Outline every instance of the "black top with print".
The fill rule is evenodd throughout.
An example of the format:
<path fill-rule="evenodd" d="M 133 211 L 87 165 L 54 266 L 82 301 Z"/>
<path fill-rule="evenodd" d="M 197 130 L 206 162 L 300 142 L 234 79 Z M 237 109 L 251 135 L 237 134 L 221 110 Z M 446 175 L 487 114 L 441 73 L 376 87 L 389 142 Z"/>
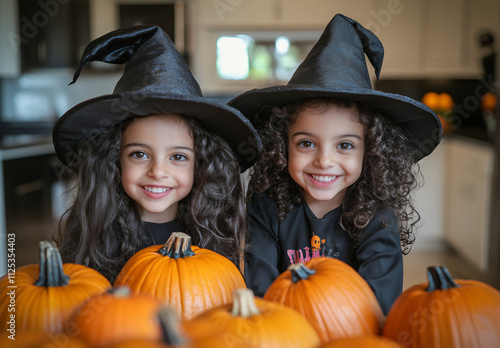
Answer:
<path fill-rule="evenodd" d="M 327 213 L 322 219 L 318 219 L 312 212 L 304 201 L 288 213 L 284 221 L 277 221 L 277 204 L 263 193 L 252 195 L 247 207 L 248 219 L 248 243 L 245 255 L 245 279 L 249 288 L 253 290 L 256 296 L 263 296 L 270 285 L 279 274 L 287 270 L 288 266 L 294 263 L 301 262 L 320 256 L 334 257 L 349 264 L 368 282 L 375 294 L 385 314 L 402 291 L 403 275 L 403 264 L 397 220 L 393 211 L 388 209 L 379 212 L 365 229 L 359 246 L 355 248 L 351 237 L 338 225 L 342 211 L 340 207 Z"/>

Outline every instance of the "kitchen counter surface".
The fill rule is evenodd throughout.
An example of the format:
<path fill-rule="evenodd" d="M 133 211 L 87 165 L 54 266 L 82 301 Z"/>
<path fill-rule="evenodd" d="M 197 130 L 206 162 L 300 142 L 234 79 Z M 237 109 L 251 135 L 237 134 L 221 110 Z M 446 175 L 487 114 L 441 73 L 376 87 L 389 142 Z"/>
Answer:
<path fill-rule="evenodd" d="M 463 127 L 460 127 L 448 134 L 448 136 L 453 137 L 459 137 L 465 140 L 470 140 L 480 142 L 486 145 L 491 144 L 493 147 L 493 138 L 489 136 L 487 131 L 485 127 L 477 125 L 478 126 L 472 126 L 468 125 Z"/>

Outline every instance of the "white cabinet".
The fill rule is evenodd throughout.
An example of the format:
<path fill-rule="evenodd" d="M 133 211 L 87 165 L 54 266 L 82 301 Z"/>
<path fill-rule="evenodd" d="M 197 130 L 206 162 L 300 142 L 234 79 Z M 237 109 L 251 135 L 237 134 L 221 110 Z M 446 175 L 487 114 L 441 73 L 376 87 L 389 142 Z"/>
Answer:
<path fill-rule="evenodd" d="M 500 35 L 500 0 L 441 0 L 437 1 L 427 0 L 409 1 L 389 0 L 374 0 L 372 12 L 379 20 L 380 25 L 375 26 L 376 32 L 384 45 L 386 54 L 382 71 L 382 77 L 416 76 L 429 78 L 442 77 L 467 77 L 476 78 L 482 74 L 481 58 L 484 52 L 479 45 L 479 35 L 484 30 L 492 30 L 498 42 Z"/>
<path fill-rule="evenodd" d="M 19 76 L 21 71 L 21 59 L 21 45 L 26 38 L 23 38 L 20 34 L 18 17 L 17 0 L 2 0 L 0 15 L 0 77 L 11 78 Z"/>
<path fill-rule="evenodd" d="M 342 13 L 355 19 L 362 23 L 370 19 L 369 11 L 372 0 L 358 0 L 354 1 L 312 0 L 307 1 L 299 0 L 215 0 L 211 1 L 201 0 L 193 0 L 188 3 L 192 8 L 197 22 L 201 27 L 216 28 L 227 28 L 231 30 L 238 28 L 249 30 L 264 29 L 278 30 L 323 29 L 336 13 Z"/>
<path fill-rule="evenodd" d="M 193 73 L 200 84 L 205 94 L 231 93 L 236 94 L 252 88 L 264 87 L 270 84 L 285 84 L 274 80 L 224 80 L 217 75 L 216 66 L 217 38 L 223 35 L 235 35 L 247 33 L 264 41 L 272 42 L 281 33 L 286 34 L 293 39 L 300 37 L 300 41 L 312 44 L 316 42 L 326 26 L 336 13 L 342 13 L 364 24 L 373 21 L 370 11 L 372 4 L 372 0 L 343 1 L 339 0 L 253 0 L 249 1 L 241 0 L 192 0 L 187 3 L 189 24 L 192 31 L 188 41 L 190 42 L 189 51 L 192 52 L 190 63 Z"/>
<path fill-rule="evenodd" d="M 482 271 L 486 271 L 488 267 L 489 227 L 492 179 L 493 173 L 493 149 L 491 145 L 476 142 L 469 140 L 454 139 L 448 139 L 445 172 L 445 211 L 447 224 L 445 232 L 445 240 L 475 266 Z"/>

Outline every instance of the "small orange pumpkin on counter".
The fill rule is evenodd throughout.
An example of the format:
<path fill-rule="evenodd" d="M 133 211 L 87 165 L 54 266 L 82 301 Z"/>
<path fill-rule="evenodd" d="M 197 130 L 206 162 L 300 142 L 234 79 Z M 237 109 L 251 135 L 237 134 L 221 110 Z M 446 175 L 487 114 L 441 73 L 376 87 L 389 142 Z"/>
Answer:
<path fill-rule="evenodd" d="M 382 310 L 372 290 L 368 284 L 352 267 L 337 259 L 325 257 L 318 257 L 303 263 L 293 264 L 272 283 L 265 294 L 264 299 L 276 302 L 294 309 L 303 315 L 312 325 L 318 333 L 323 343 L 343 338 L 368 335 L 377 335 L 381 333 L 384 318 Z"/>
<path fill-rule="evenodd" d="M 232 293 L 236 288 L 246 287 L 243 277 L 238 268 L 226 257 L 207 249 L 191 246 L 191 236 L 181 232 L 175 232 L 164 245 L 152 246 L 141 250 L 131 257 L 122 269 L 114 282 L 114 286 L 128 286 L 134 293 L 146 293 L 151 294 L 164 301 L 177 311 L 180 318 L 189 319 L 209 309 L 232 302 Z"/>
<path fill-rule="evenodd" d="M 397 341 L 405 347 L 422 348 L 449 348 L 468 347 L 481 348 L 500 347 L 500 292 L 487 284 L 476 280 L 454 280 L 445 266 L 429 267 L 427 272 L 428 284 L 421 284 L 410 287 L 401 294 L 391 308 L 385 322 L 383 335 Z"/>
<path fill-rule="evenodd" d="M 224 340 L 224 344 L 217 347 L 238 347 L 242 346 L 276 348 L 316 348 L 320 343 L 319 337 L 309 322 L 295 310 L 270 301 L 255 297 L 251 289 L 236 289 L 234 293 L 233 304 L 221 306 L 208 311 L 185 323 L 184 328 L 188 335 L 195 341 L 199 341 L 206 337 L 220 337 Z"/>
<path fill-rule="evenodd" d="M 452 128 L 449 118 L 453 111 L 454 106 L 454 102 L 451 96 L 447 93 L 426 92 L 421 99 L 422 103 L 426 105 L 436 113 L 442 125 L 443 129 L 443 133 L 449 133 Z"/>
<path fill-rule="evenodd" d="M 2 292 L 0 299 L 0 317 L 3 334 L 7 332 L 9 328 L 10 315 L 14 314 L 14 325 L 17 335 L 25 332 L 36 333 L 34 332 L 56 333 L 63 332 L 65 324 L 76 307 L 90 296 L 102 292 L 112 286 L 105 277 L 95 270 L 82 265 L 70 263 L 63 263 L 58 249 L 52 244 L 43 240 L 40 244 L 40 253 L 39 264 L 33 264 L 19 267 L 13 275 L 6 274 L 0 280 L 0 288 Z"/>
<path fill-rule="evenodd" d="M 495 94 L 491 92 L 486 92 L 481 98 L 481 110 L 486 111 L 495 111 L 497 104 L 497 98 Z"/>

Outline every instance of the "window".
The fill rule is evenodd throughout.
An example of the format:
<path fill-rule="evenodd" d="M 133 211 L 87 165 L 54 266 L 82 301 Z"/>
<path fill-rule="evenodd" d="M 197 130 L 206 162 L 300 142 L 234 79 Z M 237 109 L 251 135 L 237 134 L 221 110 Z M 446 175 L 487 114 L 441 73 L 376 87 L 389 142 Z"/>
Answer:
<path fill-rule="evenodd" d="M 229 34 L 217 36 L 217 46 L 216 68 L 219 79 L 228 80 L 277 81 L 288 81 L 319 37 L 319 32 L 289 32 L 281 33 L 259 32 L 240 34 Z"/>

